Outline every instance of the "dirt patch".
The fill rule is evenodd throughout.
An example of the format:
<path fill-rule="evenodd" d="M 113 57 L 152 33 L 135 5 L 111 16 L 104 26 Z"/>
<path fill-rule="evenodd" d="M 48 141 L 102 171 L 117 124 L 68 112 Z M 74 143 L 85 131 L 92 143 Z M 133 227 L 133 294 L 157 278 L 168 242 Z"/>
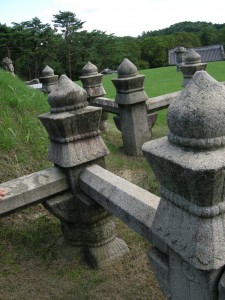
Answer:
<path fill-rule="evenodd" d="M 89 268 L 83 261 L 79 259 L 75 260 L 69 264 L 62 259 L 57 255 L 46 260 L 47 254 L 43 257 L 43 252 L 51 252 L 52 241 L 57 240 L 60 234 L 55 232 L 54 218 L 40 206 L 36 207 L 13 215 L 14 217 L 2 218 L 0 226 L 6 231 L 5 238 L 1 237 L 0 254 L 0 299 L 30 299 L 34 300 L 57 299 L 73 300 L 94 299 L 99 300 L 124 299 L 135 300 L 139 299 L 144 300 L 150 299 L 161 300 L 165 299 L 151 270 L 146 254 L 149 246 L 148 243 L 141 238 L 125 225 L 117 220 L 118 236 L 124 239 L 130 250 L 128 254 L 121 260 L 116 262 L 109 267 L 98 270 Z M 36 251 L 38 247 L 31 244 L 36 242 L 34 236 L 38 234 L 39 229 L 46 232 L 45 236 L 41 237 L 39 242 L 40 252 Z M 17 242 L 24 243 L 21 250 Z M 28 227 L 33 226 L 29 232 Z M 21 235 L 20 240 L 17 235 Z"/>

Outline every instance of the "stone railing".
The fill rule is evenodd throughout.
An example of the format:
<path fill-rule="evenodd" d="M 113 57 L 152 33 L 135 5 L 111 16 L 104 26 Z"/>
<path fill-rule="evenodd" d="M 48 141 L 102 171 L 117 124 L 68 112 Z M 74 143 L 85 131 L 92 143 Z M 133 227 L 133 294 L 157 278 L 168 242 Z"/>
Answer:
<path fill-rule="evenodd" d="M 151 111 L 151 104 L 146 105 L 148 98 L 144 90 L 144 80 L 145 76 L 138 74 L 138 71 L 135 65 L 127 59 L 125 59 L 117 69 L 118 78 L 112 80 L 117 92 L 115 100 L 104 97 L 106 93 L 102 85 L 102 74 L 99 74 L 96 66 L 89 62 L 84 67 L 80 78 L 87 93 L 90 105 L 103 108 L 103 113 L 100 128 L 102 130 L 107 130 L 107 121 L 108 113 L 112 113 L 115 114 L 114 120 L 117 127 L 122 133 L 123 144 L 125 152 L 130 155 L 135 156 L 143 155 L 141 150 L 142 144 L 151 139 L 151 130 L 155 123 L 156 122 L 157 114 Z M 166 105 L 160 106 L 159 104 L 155 111 L 162 109 Z"/>
<path fill-rule="evenodd" d="M 124 59 L 117 71 L 118 78 L 112 80 L 117 92 L 115 99 L 109 99 L 104 97 L 106 93 L 102 85 L 102 74 L 99 74 L 96 66 L 89 62 L 84 66 L 81 77 L 80 78 L 87 93 L 89 104 L 98 107 L 102 107 L 103 111 L 100 128 L 102 130 L 107 130 L 107 121 L 108 113 L 115 114 L 114 121 L 117 127 L 122 133 L 124 151 L 128 154 L 134 156 L 142 155 L 141 145 L 150 139 L 152 129 L 157 119 L 157 112 L 168 107 L 172 101 L 180 92 L 173 93 L 152 98 L 148 98 L 144 90 L 144 75 L 140 75 L 135 65 L 127 59 Z M 196 71 L 205 70 L 207 65 L 206 63 L 201 63 L 201 56 L 193 50 L 190 50 L 186 56 L 185 61 L 180 64 L 179 67 L 183 74 L 183 86 L 186 86 Z M 179 53 L 182 49 L 177 48 Z"/>
<path fill-rule="evenodd" d="M 50 112 L 39 117 L 48 132 L 50 141 L 48 158 L 56 167 L 45 170 L 2 184 L 8 194 L 0 203 L 0 215 L 6 215 L 20 209 L 40 202 L 60 220 L 63 237 L 60 244 L 63 253 L 71 258 L 79 254 L 83 254 L 90 266 L 97 267 L 106 266 L 129 251 L 125 242 L 116 237 L 116 230 L 112 215 L 117 216 L 155 246 L 149 252 L 148 256 L 163 291 L 168 299 L 179 300 L 179 299 L 218 300 L 225 299 L 225 243 L 224 220 L 225 216 L 224 201 L 225 153 L 225 87 L 216 81 L 204 71 L 198 71 L 190 83 L 173 101 L 168 110 L 168 121 L 169 133 L 167 137 L 145 143 L 142 148 L 145 156 L 160 183 L 160 198 L 153 194 L 115 175 L 104 168 L 104 157 L 109 153 L 99 133 L 98 126 L 101 115 L 101 108 L 88 106 L 86 92 L 63 74 L 49 95 Z"/>
<path fill-rule="evenodd" d="M 99 73 L 97 67 L 90 62 L 85 65 L 82 71 L 82 75 L 80 78 L 88 96 L 88 101 L 91 106 L 102 107 L 102 112 L 100 126 L 100 131 L 107 131 L 108 127 L 107 119 L 109 113 L 115 114 L 114 119 L 115 124 L 122 133 L 124 151 L 128 154 L 134 156 L 139 156 L 143 154 L 141 148 L 143 143 L 150 140 L 152 129 L 157 119 L 157 111 L 168 107 L 178 92 L 152 98 L 148 98 L 144 90 L 144 75 L 140 75 L 135 65 L 126 58 L 117 69 L 118 78 L 112 80 L 117 92 L 115 100 L 104 97 L 106 93 L 102 84 L 102 79 L 103 75 Z M 182 70 L 184 79 L 183 86 L 187 84 L 195 72 L 206 68 L 206 64 L 202 64 L 200 56 L 193 50 L 189 51 L 185 61 L 180 68 Z M 51 92 L 58 80 L 58 75 L 54 75 L 54 71 L 47 65 L 42 71 L 42 75 L 39 79 L 42 85 L 42 90 L 47 93 Z"/>

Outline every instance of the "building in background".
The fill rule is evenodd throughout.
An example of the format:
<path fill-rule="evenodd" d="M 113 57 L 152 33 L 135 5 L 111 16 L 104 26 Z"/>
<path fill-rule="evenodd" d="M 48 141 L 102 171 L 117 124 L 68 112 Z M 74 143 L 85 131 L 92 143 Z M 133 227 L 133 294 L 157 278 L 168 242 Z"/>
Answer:
<path fill-rule="evenodd" d="M 217 44 L 218 45 L 202 46 L 204 47 L 191 48 L 194 50 L 201 56 L 201 62 L 220 61 L 224 60 L 225 58 L 224 50 L 223 45 Z M 177 58 L 176 49 L 178 48 L 173 48 L 175 49 L 170 49 L 168 52 L 168 64 L 171 65 L 177 65 Z M 186 48 L 186 53 L 191 49 Z"/>

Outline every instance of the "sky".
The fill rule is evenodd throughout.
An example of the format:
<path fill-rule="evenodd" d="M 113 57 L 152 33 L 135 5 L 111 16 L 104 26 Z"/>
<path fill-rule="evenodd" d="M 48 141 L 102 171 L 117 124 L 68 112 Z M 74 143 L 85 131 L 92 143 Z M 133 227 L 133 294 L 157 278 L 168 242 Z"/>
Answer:
<path fill-rule="evenodd" d="M 59 11 L 69 11 L 75 13 L 78 20 L 85 21 L 82 29 L 87 31 L 98 30 L 106 32 L 106 34 L 115 34 L 115 36 L 131 36 L 136 37 L 144 32 L 162 29 L 170 26 L 176 23 L 186 21 L 203 21 L 220 24 L 225 23 L 225 0 L 190 0 L 186 1 L 178 0 L 116 0 L 109 1 L 105 0 L 38 0 L 34 1 L 30 0 L 0 0 L 0 23 L 11 27 L 13 21 L 17 23 L 33 20 L 31 18 L 38 17 L 44 24 L 48 23 L 52 26 L 53 15 L 59 13 Z"/>

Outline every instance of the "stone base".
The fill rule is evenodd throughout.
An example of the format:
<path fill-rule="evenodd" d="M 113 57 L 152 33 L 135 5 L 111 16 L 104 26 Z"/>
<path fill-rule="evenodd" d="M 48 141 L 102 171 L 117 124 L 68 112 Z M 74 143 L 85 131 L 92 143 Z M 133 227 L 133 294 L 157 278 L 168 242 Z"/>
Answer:
<path fill-rule="evenodd" d="M 95 268 L 99 268 L 104 267 L 109 265 L 115 260 L 120 258 L 127 253 L 128 253 L 129 249 L 124 241 L 118 238 L 115 238 L 110 242 L 104 245 L 97 247 L 89 247 L 85 249 L 85 257 L 89 265 Z"/>

